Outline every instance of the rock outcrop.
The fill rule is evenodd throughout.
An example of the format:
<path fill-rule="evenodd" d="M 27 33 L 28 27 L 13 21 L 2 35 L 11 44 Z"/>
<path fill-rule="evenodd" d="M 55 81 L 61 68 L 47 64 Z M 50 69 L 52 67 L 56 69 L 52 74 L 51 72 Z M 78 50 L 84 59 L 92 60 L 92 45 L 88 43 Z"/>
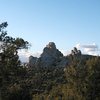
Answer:
<path fill-rule="evenodd" d="M 62 67 L 66 66 L 66 65 L 68 62 L 61 52 L 57 49 L 55 43 L 53 42 L 49 42 L 48 46 L 47 44 L 46 46 L 43 50 L 43 52 L 40 56 L 40 58 L 32 57 L 32 55 L 29 59 L 29 65 L 37 67 L 35 66 L 39 67 L 37 66 L 42 67 L 46 67 L 55 66 L 59 67 L 57 66 Z"/>
<path fill-rule="evenodd" d="M 48 66 L 55 65 L 55 62 L 60 59 L 62 59 L 60 58 L 64 56 L 63 55 L 56 47 L 55 43 L 51 42 L 49 42 L 49 44 L 44 48 L 43 52 L 40 57 L 41 61 L 41 62 L 43 65 L 44 66 Z"/>
<path fill-rule="evenodd" d="M 38 59 L 37 57 L 30 56 L 29 59 L 29 66 L 31 67 L 35 66 L 36 63 Z"/>
<path fill-rule="evenodd" d="M 78 51 L 76 47 L 73 47 L 75 48 L 71 51 L 71 55 L 74 55 L 72 56 L 77 55 L 81 55 L 81 51 L 79 49 Z"/>

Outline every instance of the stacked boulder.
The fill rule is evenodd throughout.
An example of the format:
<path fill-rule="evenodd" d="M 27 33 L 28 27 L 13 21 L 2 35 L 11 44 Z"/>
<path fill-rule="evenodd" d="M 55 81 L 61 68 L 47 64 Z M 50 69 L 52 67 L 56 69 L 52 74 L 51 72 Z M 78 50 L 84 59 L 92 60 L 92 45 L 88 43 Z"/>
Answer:
<path fill-rule="evenodd" d="M 34 57 L 30 56 L 29 61 L 29 65 L 32 66 L 33 66 L 37 67 L 35 66 L 39 67 L 37 66 L 41 67 L 46 67 L 55 66 L 59 67 L 57 66 L 62 67 L 66 66 L 66 65 L 68 62 L 66 58 L 67 57 L 64 57 L 62 53 L 57 49 L 55 43 L 53 42 L 49 42 L 48 46 L 47 44 L 46 46 L 43 50 L 43 52 L 40 56 L 39 58 Z"/>
<path fill-rule="evenodd" d="M 79 49 L 78 51 L 76 47 L 73 47 L 75 48 L 71 51 L 71 55 L 75 56 L 73 55 L 79 55 L 77 56 L 81 55 L 81 51 Z"/>

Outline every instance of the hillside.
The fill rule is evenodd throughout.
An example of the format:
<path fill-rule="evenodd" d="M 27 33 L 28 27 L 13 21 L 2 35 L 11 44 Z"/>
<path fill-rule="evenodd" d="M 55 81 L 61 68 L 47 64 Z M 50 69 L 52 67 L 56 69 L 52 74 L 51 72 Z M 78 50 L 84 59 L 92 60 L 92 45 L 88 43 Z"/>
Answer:
<path fill-rule="evenodd" d="M 35 58 L 37 57 L 30 56 L 29 60 L 29 64 L 26 65 L 22 65 L 19 59 L 18 53 L 17 51 L 21 49 L 27 49 L 29 45 L 29 43 L 21 38 L 15 38 L 8 36 L 6 31 L 3 30 L 9 25 L 5 22 L 5 23 L 0 24 L 0 42 L 2 42 L 2 44 L 0 47 L 1 52 L 0 53 L 0 100 L 100 100 L 100 57 L 95 56 L 83 55 L 80 50 L 77 50 L 77 48 L 74 48 L 71 53 L 71 54 L 67 56 L 63 56 L 63 55 L 56 47 L 55 43 L 51 42 L 43 49 L 43 53 L 41 54 L 40 58 Z"/>
<path fill-rule="evenodd" d="M 2 73 L 3 76 L 1 76 L 1 94 L 2 100 L 99 100 L 100 96 L 100 86 L 99 88 L 100 80 L 100 66 L 99 68 L 100 63 L 100 59 L 99 57 L 89 56 L 90 55 L 74 54 L 76 55 L 71 54 L 65 57 L 61 54 L 60 53 L 61 57 L 58 57 L 52 60 L 53 59 L 49 57 L 49 58 L 50 59 L 45 61 L 43 57 L 43 61 L 41 64 L 40 60 L 41 62 L 40 58 L 34 58 L 33 56 L 31 60 L 32 61 L 33 58 L 36 59 L 33 61 L 38 60 L 35 62 L 33 62 L 33 67 L 31 62 L 31 65 L 30 67 L 30 62 L 27 66 L 23 66 L 19 69 L 17 69 L 17 74 L 10 74 L 12 73 L 6 74 Z M 7 71 L 8 72 L 14 70 L 14 68 L 10 69 L 9 70 L 3 69 Z M 43 52 L 42 57 L 44 54 Z"/>

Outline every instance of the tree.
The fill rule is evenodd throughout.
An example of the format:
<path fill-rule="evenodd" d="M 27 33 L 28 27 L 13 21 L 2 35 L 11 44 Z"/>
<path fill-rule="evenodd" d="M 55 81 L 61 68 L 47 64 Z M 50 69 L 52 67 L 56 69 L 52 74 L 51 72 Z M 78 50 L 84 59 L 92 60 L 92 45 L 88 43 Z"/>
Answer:
<path fill-rule="evenodd" d="M 87 74 L 88 80 L 88 85 L 87 98 L 89 100 L 99 100 L 100 98 L 100 58 L 99 57 L 95 57 L 87 61 L 86 66 L 87 66 L 88 76 Z"/>
<path fill-rule="evenodd" d="M 20 62 L 18 56 L 18 50 L 21 49 L 27 49 L 29 45 L 30 44 L 26 41 L 25 41 L 21 38 L 16 38 L 16 39 L 12 37 L 7 35 L 7 31 L 5 31 L 5 29 L 8 25 L 7 22 L 3 22 L 5 23 L 0 24 L 0 44 L 1 42 L 0 49 L 1 52 L 0 53 L 1 59 L 1 61 L 3 65 L 4 67 L 4 65 L 7 66 L 10 64 L 15 64 L 12 66 L 16 65 L 15 66 L 19 64 L 20 64 Z"/>
<path fill-rule="evenodd" d="M 8 90 L 9 85 L 11 85 L 13 88 L 13 85 L 17 82 L 18 84 L 21 78 L 22 72 L 25 72 L 23 71 L 24 69 L 22 65 L 21 67 L 21 63 L 19 59 L 18 52 L 19 49 L 28 49 L 29 45 L 29 43 L 23 39 L 21 38 L 14 38 L 10 36 L 7 35 L 7 31 L 5 31 L 5 29 L 8 25 L 7 22 L 3 22 L 5 23 L 0 24 L 0 93 L 1 93 L 0 95 L 2 96 L 2 100 L 4 100 L 4 96 L 6 99 L 6 97 L 8 98 L 12 96 L 9 96 L 9 92 L 7 92 Z"/>

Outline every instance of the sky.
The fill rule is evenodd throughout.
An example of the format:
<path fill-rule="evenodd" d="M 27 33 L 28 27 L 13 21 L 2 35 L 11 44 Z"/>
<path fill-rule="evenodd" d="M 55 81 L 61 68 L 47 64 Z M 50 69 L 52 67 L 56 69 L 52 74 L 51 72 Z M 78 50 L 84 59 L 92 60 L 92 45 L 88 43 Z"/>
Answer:
<path fill-rule="evenodd" d="M 3 22 L 7 21 L 8 23 L 8 27 L 6 30 L 8 31 L 8 35 L 15 37 L 20 37 L 30 42 L 31 46 L 27 55 L 29 55 L 29 52 L 33 54 L 37 54 L 41 52 L 42 52 L 43 48 L 49 43 L 47 42 L 55 42 L 57 48 L 63 52 L 67 52 L 69 51 L 75 46 L 79 47 L 79 49 L 82 49 L 84 53 L 96 54 L 100 54 L 99 52 L 100 42 L 100 0 L 0 0 L 0 23 Z M 94 46 L 91 48 L 89 47 Z"/>

